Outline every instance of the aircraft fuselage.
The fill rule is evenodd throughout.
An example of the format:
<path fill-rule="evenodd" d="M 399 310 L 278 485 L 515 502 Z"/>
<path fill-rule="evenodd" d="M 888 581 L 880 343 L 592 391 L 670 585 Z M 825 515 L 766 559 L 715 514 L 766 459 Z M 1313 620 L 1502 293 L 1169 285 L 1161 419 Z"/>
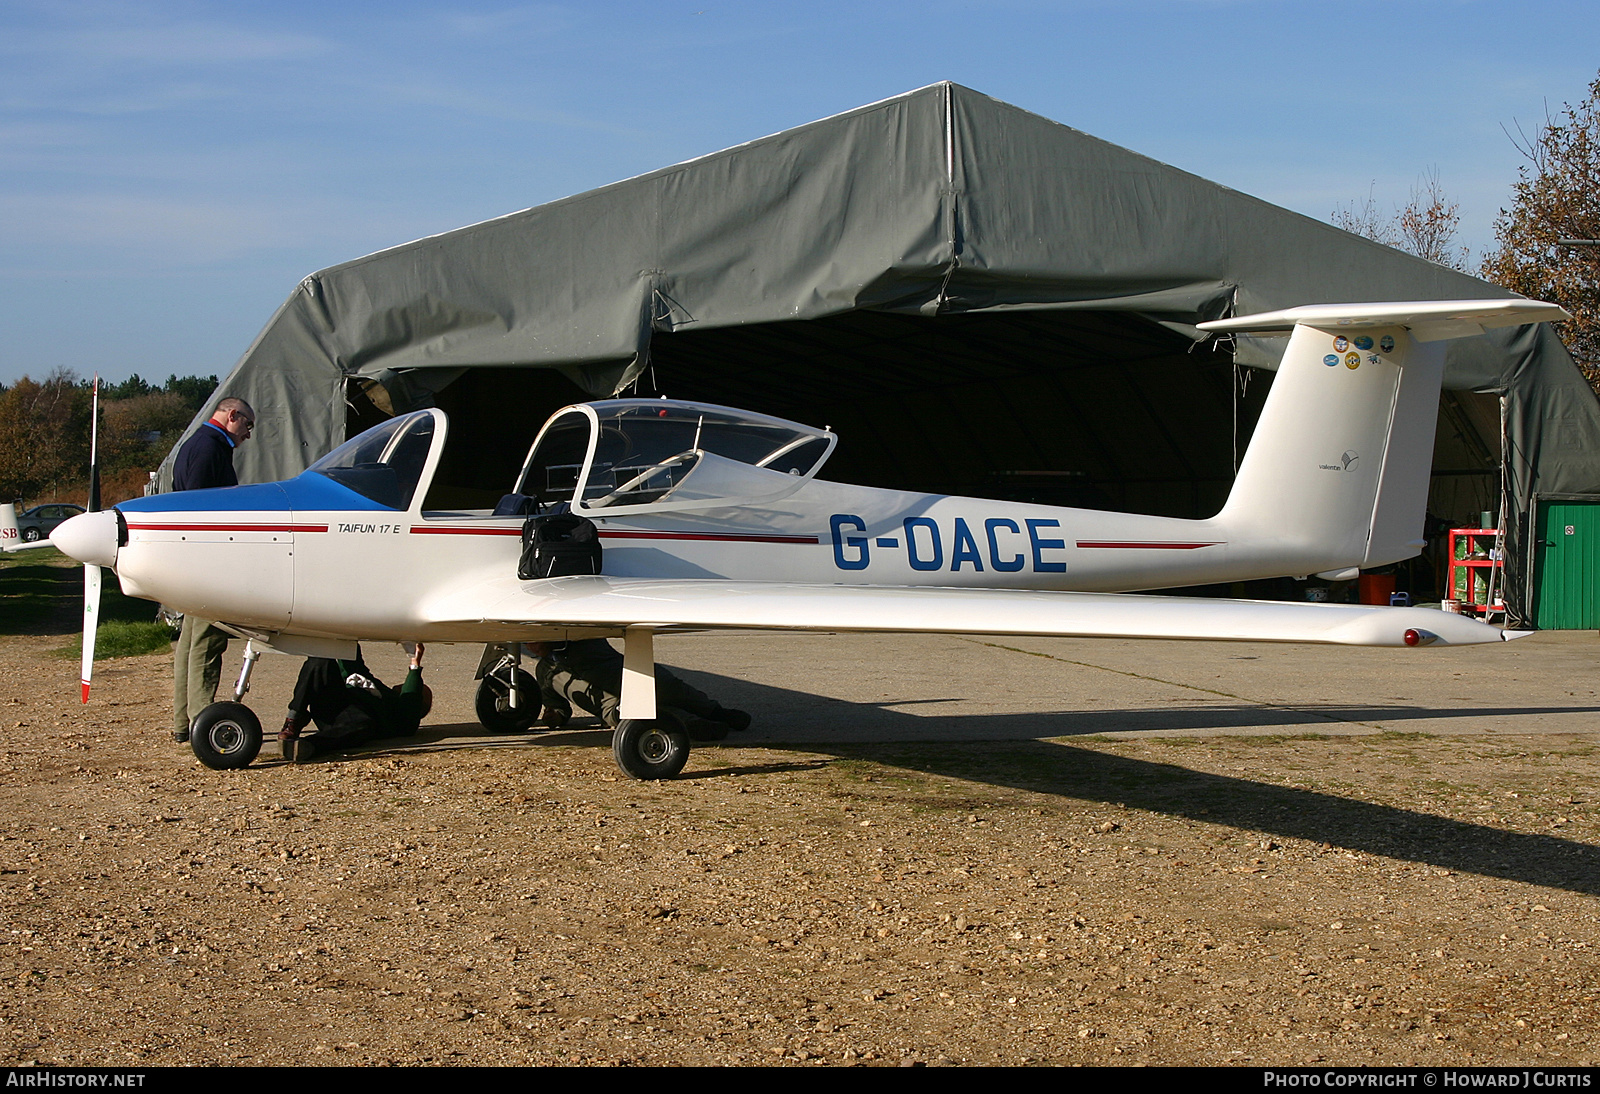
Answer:
<path fill-rule="evenodd" d="M 1302 573 L 1346 562 L 1301 551 L 1292 563 L 1282 544 L 1233 544 L 1219 520 L 1195 521 L 873 489 L 813 480 L 779 503 L 597 519 L 607 576 L 1050 590 L 1119 591 L 1275 576 L 1298 564 Z M 129 540 L 118 552 L 116 569 L 125 593 L 156 600 L 203 618 L 312 635 L 439 641 L 486 641 L 482 628 L 428 623 L 427 602 L 516 570 L 524 519 L 468 511 L 446 512 L 291 506 L 297 496 L 342 490 L 336 483 L 306 482 L 310 473 L 285 483 L 161 495 L 122 505 Z"/>

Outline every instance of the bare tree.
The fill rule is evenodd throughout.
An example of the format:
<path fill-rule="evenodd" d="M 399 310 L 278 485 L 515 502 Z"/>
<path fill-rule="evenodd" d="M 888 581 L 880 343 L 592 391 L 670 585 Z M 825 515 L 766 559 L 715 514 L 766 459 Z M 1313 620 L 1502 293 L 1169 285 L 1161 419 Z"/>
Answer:
<path fill-rule="evenodd" d="M 1526 160 L 1513 187 L 1511 209 L 1501 209 L 1495 225 L 1497 248 L 1485 258 L 1479 275 L 1523 295 L 1558 303 L 1575 317 L 1557 329 L 1596 391 L 1600 391 L 1600 245 L 1561 242 L 1565 240 L 1593 241 L 1600 238 L 1600 76 L 1590 84 L 1587 97 L 1575 105 L 1567 104 L 1531 138 L 1519 131 L 1512 139 Z"/>
<path fill-rule="evenodd" d="M 1346 231 L 1388 246 L 1398 246 L 1399 237 L 1395 230 L 1394 219 L 1381 211 L 1374 195 L 1376 185 L 1374 181 L 1365 202 L 1358 206 L 1353 200 L 1349 205 L 1336 208 L 1330 218 L 1334 225 Z"/>
<path fill-rule="evenodd" d="M 1418 184 L 1412 188 L 1409 204 L 1396 216 L 1401 249 L 1437 264 L 1467 273 L 1470 252 L 1466 246 L 1457 246 L 1455 241 L 1459 227 L 1459 204 L 1446 198 L 1440 183 L 1438 171 L 1436 167 L 1424 174 Z"/>
<path fill-rule="evenodd" d="M 1333 224 L 1342 229 L 1446 267 L 1467 272 L 1470 250 L 1455 243 L 1459 225 L 1459 204 L 1446 198 L 1436 168 L 1425 173 L 1412 188 L 1408 204 L 1391 215 L 1383 214 L 1371 190 L 1364 203 L 1336 208 L 1330 219 Z"/>

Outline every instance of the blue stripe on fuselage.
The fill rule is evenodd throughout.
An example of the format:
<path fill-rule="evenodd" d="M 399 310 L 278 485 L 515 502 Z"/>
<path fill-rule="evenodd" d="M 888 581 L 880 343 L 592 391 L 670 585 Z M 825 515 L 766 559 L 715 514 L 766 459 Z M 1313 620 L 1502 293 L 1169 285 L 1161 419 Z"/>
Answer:
<path fill-rule="evenodd" d="M 127 513 L 193 512 L 380 511 L 395 511 L 315 472 L 307 472 L 295 478 L 281 482 L 165 493 L 121 503 L 116 507 Z"/>

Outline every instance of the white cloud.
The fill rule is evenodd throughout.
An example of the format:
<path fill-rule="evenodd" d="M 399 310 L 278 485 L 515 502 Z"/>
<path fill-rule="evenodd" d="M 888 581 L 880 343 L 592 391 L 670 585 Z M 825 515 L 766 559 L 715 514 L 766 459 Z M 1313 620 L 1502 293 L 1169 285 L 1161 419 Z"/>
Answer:
<path fill-rule="evenodd" d="M 151 66 L 232 64 L 320 56 L 334 47 L 327 39 L 315 34 L 279 31 L 191 16 L 155 5 L 62 4 L 35 6 L 36 18 L 25 23 L 15 8 L 0 39 L 0 55 L 54 61 L 74 68 L 95 63 L 130 63 Z"/>

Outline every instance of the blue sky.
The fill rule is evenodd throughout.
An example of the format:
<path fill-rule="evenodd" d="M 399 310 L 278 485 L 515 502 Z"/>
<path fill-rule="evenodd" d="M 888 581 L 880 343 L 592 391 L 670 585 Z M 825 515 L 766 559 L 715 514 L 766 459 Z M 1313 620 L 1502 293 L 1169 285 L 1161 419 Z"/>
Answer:
<path fill-rule="evenodd" d="M 0 384 L 60 366 L 110 376 L 226 373 L 303 275 L 368 252 L 564 196 L 946 79 L 1319 219 L 1371 192 L 1385 210 L 1403 204 L 1422 173 L 1433 169 L 1462 210 L 1462 242 L 1482 254 L 1521 160 L 1505 130 L 1536 130 L 1547 112 L 1583 96 L 1600 67 L 1600 6 L 1589 0 L 1530 0 L 1516 5 L 1465 0 L 1070 0 L 787 2 L 586 3 L 102 2 L 0 0 Z"/>

